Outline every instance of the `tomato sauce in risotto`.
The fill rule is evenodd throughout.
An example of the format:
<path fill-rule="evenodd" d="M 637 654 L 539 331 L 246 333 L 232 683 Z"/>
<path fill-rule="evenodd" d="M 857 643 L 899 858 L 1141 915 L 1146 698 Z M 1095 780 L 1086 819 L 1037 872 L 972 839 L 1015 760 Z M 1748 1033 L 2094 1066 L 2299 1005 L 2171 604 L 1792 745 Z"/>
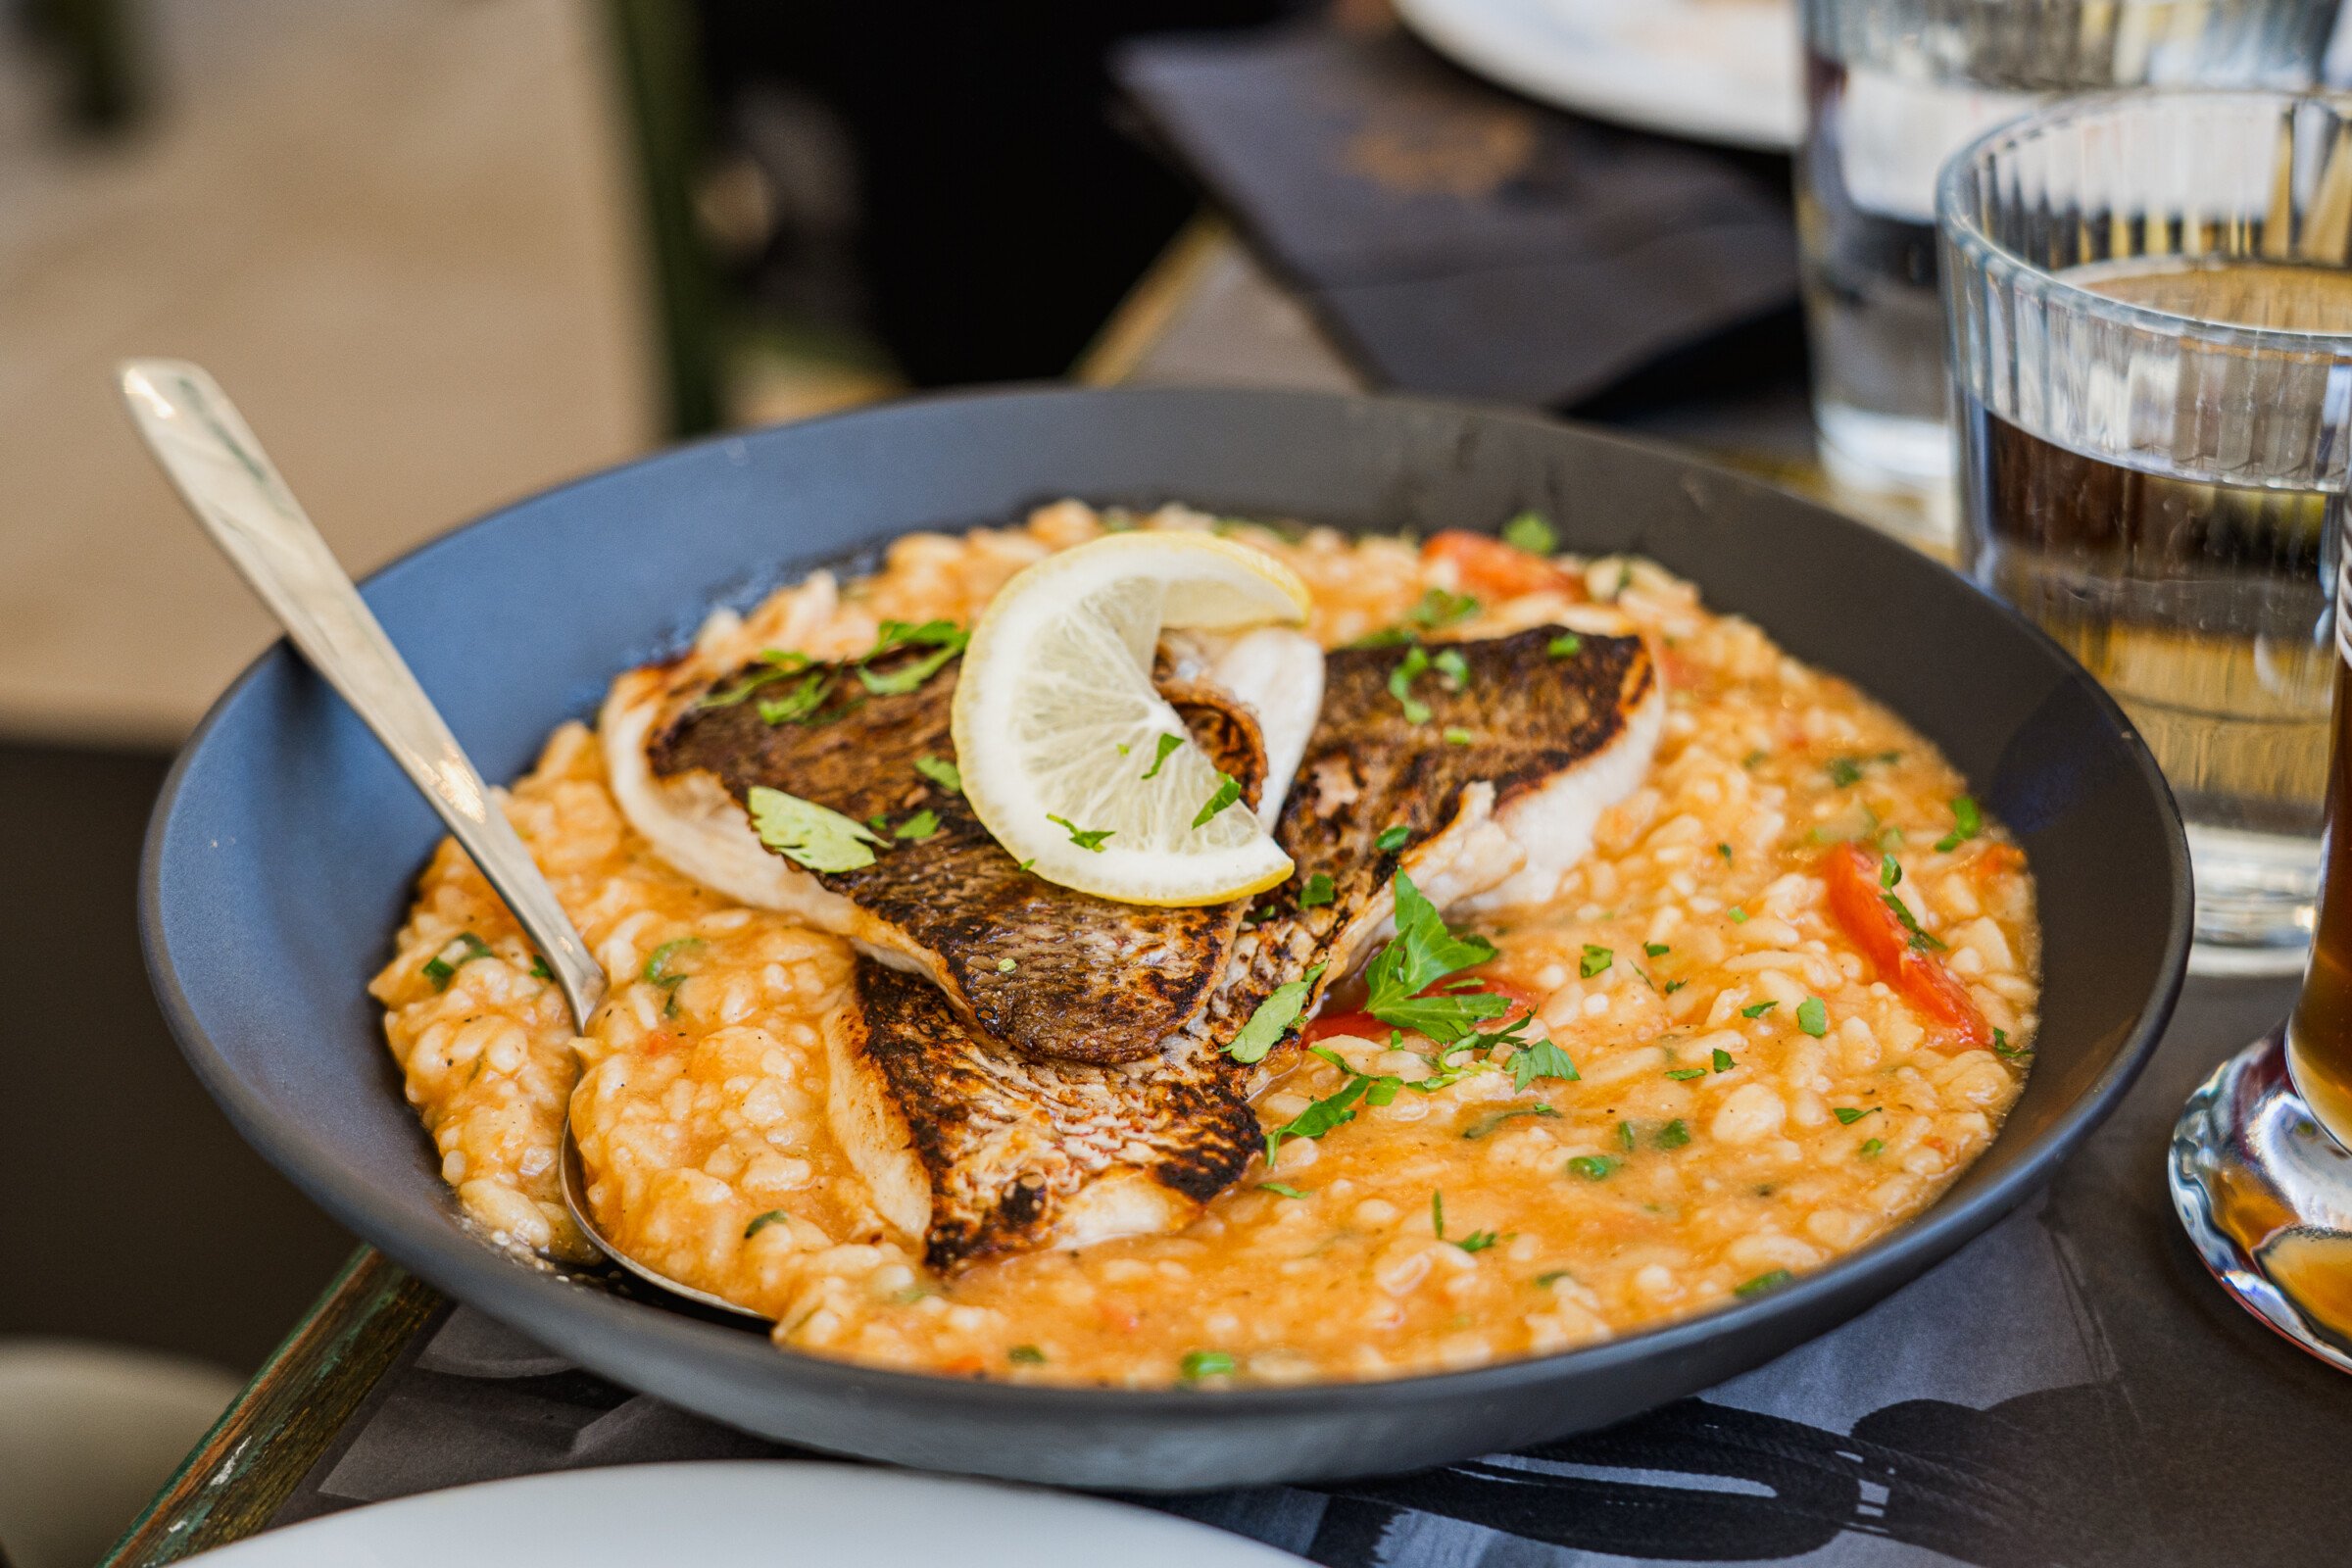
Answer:
<path fill-rule="evenodd" d="M 1642 559 L 1553 557 L 1537 518 L 1511 531 L 1529 550 L 1460 533 L 1419 542 L 1216 520 L 1175 508 L 1142 518 L 1062 502 L 1014 528 L 900 538 L 870 577 L 812 575 L 743 615 L 714 614 L 697 651 L 726 659 L 781 647 L 819 660 L 856 658 L 885 622 L 968 624 L 1014 571 L 1111 528 L 1213 528 L 1287 564 L 1312 590 L 1311 635 L 1328 649 L 1382 635 L 1436 647 L 1549 626 L 1643 638 L 1666 687 L 1664 730 L 1644 778 L 1601 814 L 1592 850 L 1540 901 L 1446 918 L 1494 949 L 1467 977 L 1509 1003 L 1502 1045 L 1444 1044 L 1370 1016 L 1358 981 L 1267 1057 L 1252 1108 L 1276 1143 L 1180 1231 L 991 1255 L 945 1275 L 883 1213 L 828 1120 L 827 1016 L 853 1003 L 856 953 L 845 941 L 713 892 L 667 865 L 621 814 L 593 733 L 567 722 L 505 799 L 506 810 L 612 980 L 611 998 L 577 1039 L 561 995 L 496 896 L 454 843 L 433 856 L 392 958 L 372 983 L 407 1088 L 466 1213 L 500 1241 L 570 1260 L 590 1256 L 559 1195 L 558 1141 L 568 1102 L 599 1226 L 632 1255 L 667 1275 L 771 1315 L 789 1349 L 947 1375 L 1136 1387 L 1373 1379 L 1474 1366 L 1591 1344 L 1775 1288 L 1918 1214 L 1992 1141 L 2032 1063 L 2039 971 L 2034 889 L 2024 856 L 1931 745 L 1849 684 L 1794 662 L 1748 621 L 1708 612 L 1693 587 Z"/>

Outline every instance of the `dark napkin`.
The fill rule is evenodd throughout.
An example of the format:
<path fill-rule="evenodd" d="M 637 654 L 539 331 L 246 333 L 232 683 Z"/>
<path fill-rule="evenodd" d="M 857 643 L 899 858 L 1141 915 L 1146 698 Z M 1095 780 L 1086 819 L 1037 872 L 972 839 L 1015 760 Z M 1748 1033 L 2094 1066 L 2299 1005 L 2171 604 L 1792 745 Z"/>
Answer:
<path fill-rule="evenodd" d="M 1593 123 L 1512 97 L 1459 73 L 1402 34 L 1363 35 L 1315 24 L 1253 34 L 1151 38 L 1123 49 L 1113 70 L 1155 130 L 1308 303 L 1370 380 L 1391 388 L 1567 408 L 1587 402 L 1662 360 L 1791 306 L 1798 287 L 1786 161 L 1728 153 Z"/>

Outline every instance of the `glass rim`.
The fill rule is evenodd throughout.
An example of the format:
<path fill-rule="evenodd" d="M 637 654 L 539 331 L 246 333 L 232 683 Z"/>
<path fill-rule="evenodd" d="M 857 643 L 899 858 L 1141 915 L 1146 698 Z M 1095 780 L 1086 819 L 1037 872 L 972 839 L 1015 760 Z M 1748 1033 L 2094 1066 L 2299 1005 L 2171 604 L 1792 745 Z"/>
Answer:
<path fill-rule="evenodd" d="M 1949 156 L 1936 177 L 1936 214 L 1938 236 L 1983 270 L 1991 261 L 2033 277 L 2040 289 L 2067 300 L 2073 306 L 2150 332 L 2228 345 L 2352 359 L 2352 333 L 2221 322 L 2101 294 L 2005 246 L 1991 236 L 1962 205 L 1962 188 L 1980 170 L 1989 150 L 2121 109 L 2181 104 L 2241 102 L 2289 109 L 2310 103 L 2327 106 L 2352 124 L 2352 91 L 2316 88 L 2205 87 L 2186 85 L 2151 89 L 2132 88 L 2068 95 L 1982 132 Z M 2352 261 L 2332 270 L 2352 272 Z"/>

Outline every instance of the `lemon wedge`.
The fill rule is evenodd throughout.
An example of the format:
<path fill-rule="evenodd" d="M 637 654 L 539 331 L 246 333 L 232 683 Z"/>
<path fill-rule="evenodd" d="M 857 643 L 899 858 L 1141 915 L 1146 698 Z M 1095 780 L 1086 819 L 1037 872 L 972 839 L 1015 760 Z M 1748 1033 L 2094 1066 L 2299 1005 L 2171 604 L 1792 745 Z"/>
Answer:
<path fill-rule="evenodd" d="M 1303 624 L 1311 605 L 1298 575 L 1268 556 L 1217 536 L 1173 530 L 1113 534 L 1046 558 L 1017 574 L 994 598 L 971 630 L 953 702 L 953 733 L 965 795 L 975 814 L 1004 848 L 1041 878 L 1132 905 L 1190 906 L 1224 902 L 1276 886 L 1294 866 L 1151 680 L 1154 651 L 1162 629 L 1233 632 L 1263 624 Z"/>

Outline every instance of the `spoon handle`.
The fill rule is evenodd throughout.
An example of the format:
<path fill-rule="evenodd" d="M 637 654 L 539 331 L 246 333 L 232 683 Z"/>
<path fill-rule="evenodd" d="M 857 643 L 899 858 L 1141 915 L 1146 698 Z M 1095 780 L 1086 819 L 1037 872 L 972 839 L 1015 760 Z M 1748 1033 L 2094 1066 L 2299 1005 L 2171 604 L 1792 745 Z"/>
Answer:
<path fill-rule="evenodd" d="M 184 362 L 141 358 L 119 366 L 119 388 L 142 437 L 200 522 L 279 621 L 312 666 L 346 700 L 424 796 L 544 955 L 581 1031 L 606 991 L 605 975 L 446 724 L 226 396 L 204 369 Z"/>

